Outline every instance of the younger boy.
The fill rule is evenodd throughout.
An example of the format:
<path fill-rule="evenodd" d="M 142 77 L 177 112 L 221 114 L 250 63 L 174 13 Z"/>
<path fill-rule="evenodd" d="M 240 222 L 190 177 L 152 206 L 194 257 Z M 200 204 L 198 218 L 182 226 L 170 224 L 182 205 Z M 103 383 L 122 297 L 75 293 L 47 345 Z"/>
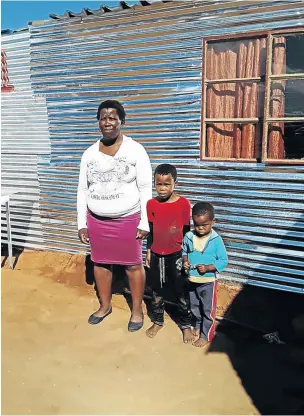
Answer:
<path fill-rule="evenodd" d="M 152 320 L 153 324 L 146 332 L 147 336 L 153 338 L 164 325 L 164 299 L 172 299 L 178 306 L 178 312 L 180 324 L 183 334 L 183 341 L 190 344 L 193 340 L 193 334 L 191 330 L 191 313 L 188 306 L 187 292 L 184 287 L 187 282 L 186 277 L 182 269 L 182 253 L 181 248 L 184 235 L 190 230 L 190 220 L 191 206 L 189 201 L 185 198 L 176 194 L 174 190 L 177 182 L 177 172 L 175 167 L 170 164 L 160 164 L 155 170 L 154 175 L 155 187 L 158 196 L 148 201 L 147 206 L 147 211 L 150 228 L 150 233 L 147 244 L 147 253 L 146 264 L 151 270 L 153 297 L 152 302 Z"/>
<path fill-rule="evenodd" d="M 222 238 L 211 228 L 215 222 L 214 209 L 210 203 L 198 202 L 193 206 L 192 215 L 194 226 L 194 231 L 189 231 L 185 236 L 183 242 L 183 266 L 188 271 L 190 284 L 189 292 L 190 296 L 190 305 L 192 313 L 196 319 L 196 323 L 194 333 L 196 339 L 193 344 L 197 347 L 204 347 L 212 340 L 215 330 L 216 296 L 217 281 L 216 280 L 216 272 L 222 272 L 227 266 L 228 262 L 227 253 Z"/>

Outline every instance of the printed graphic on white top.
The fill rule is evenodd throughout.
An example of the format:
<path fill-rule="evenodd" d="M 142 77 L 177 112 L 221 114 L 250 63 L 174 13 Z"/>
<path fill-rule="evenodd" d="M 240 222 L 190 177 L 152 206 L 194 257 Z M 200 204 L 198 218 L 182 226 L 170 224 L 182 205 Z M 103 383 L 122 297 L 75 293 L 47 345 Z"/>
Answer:
<path fill-rule="evenodd" d="M 124 157 L 111 157 L 104 155 L 102 155 L 104 159 L 104 163 L 103 163 L 96 159 L 89 162 L 87 166 L 87 176 L 89 184 L 89 198 L 100 200 L 107 199 L 118 199 L 120 196 L 119 190 L 127 183 L 135 182 L 136 176 L 136 169 L 135 167 L 136 163 L 128 160 Z"/>

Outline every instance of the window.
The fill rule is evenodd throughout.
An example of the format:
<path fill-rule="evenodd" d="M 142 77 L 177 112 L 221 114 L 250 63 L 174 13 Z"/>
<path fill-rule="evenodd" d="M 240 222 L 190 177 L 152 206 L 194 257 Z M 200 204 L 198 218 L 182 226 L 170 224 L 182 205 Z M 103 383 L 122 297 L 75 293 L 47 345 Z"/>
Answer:
<path fill-rule="evenodd" d="M 203 43 L 203 80 L 201 130 L 201 160 L 260 161 L 271 163 L 304 163 L 304 32 L 299 29 L 291 29 L 280 33 L 277 31 L 223 38 L 206 38 Z"/>
<path fill-rule="evenodd" d="M 1 92 L 8 92 L 14 90 L 14 87 L 11 85 L 9 85 L 8 69 L 7 66 L 6 53 L 3 51 L 1 51 Z"/>

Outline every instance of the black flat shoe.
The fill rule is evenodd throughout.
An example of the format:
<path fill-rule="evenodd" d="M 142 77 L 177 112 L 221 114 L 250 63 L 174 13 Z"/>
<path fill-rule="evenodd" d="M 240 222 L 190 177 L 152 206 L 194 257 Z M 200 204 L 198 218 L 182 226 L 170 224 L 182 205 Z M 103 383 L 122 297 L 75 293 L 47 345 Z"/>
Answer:
<path fill-rule="evenodd" d="M 112 313 L 112 306 L 109 311 L 103 316 L 102 317 L 98 317 L 93 314 L 88 318 L 88 323 L 92 325 L 95 325 L 101 323 L 108 315 Z"/>
<path fill-rule="evenodd" d="M 128 324 L 128 331 L 131 332 L 135 332 L 139 330 L 143 327 L 144 320 L 144 316 L 141 322 L 133 322 L 130 320 Z"/>

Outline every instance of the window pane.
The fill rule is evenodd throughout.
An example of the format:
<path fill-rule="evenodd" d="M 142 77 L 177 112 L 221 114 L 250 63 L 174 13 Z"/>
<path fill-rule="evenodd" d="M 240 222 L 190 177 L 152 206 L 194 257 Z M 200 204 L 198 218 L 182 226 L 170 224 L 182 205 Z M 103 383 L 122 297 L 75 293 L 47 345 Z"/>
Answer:
<path fill-rule="evenodd" d="M 230 159 L 234 158 L 239 159 L 255 159 L 259 157 L 260 153 L 262 126 L 261 124 L 249 124 L 219 123 L 207 123 L 205 127 L 206 129 L 206 148 L 202 150 L 205 157 Z"/>
<path fill-rule="evenodd" d="M 208 42 L 207 46 L 206 69 L 206 76 L 208 80 L 217 79 L 224 79 L 245 78 L 260 77 L 265 75 L 266 63 L 266 37 L 256 38 L 237 40 L 231 40 L 216 42 Z"/>
<path fill-rule="evenodd" d="M 206 91 L 206 118 L 258 118 L 263 116 L 264 104 L 264 84 L 255 82 L 238 82 L 236 83 L 226 83 L 208 84 Z"/>
<path fill-rule="evenodd" d="M 272 74 L 281 74 L 288 73 L 286 74 L 297 73 L 304 73 L 304 34 L 302 33 L 300 34 L 292 34 L 285 36 L 280 36 L 274 37 L 273 42 L 273 51 Z"/>
<path fill-rule="evenodd" d="M 304 80 L 299 79 L 297 80 L 276 80 L 271 83 L 270 104 L 270 117 L 287 117 L 304 116 Z"/>
<path fill-rule="evenodd" d="M 268 144 L 267 155 L 268 159 L 304 159 L 304 122 L 286 122 L 284 123 L 273 123 L 268 126 Z"/>

